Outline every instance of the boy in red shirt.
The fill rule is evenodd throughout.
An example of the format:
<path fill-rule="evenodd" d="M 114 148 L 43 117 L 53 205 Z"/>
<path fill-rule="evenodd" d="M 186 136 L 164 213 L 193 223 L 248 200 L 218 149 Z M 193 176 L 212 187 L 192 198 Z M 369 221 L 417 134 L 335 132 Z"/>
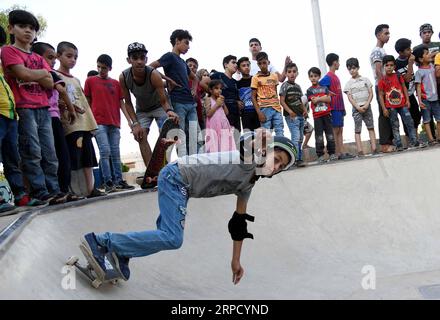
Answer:
<path fill-rule="evenodd" d="M 306 93 L 308 100 L 312 102 L 312 108 L 315 126 L 316 153 L 318 154 L 318 163 L 325 163 L 324 156 L 324 131 L 327 139 L 327 150 L 330 157 L 330 161 L 335 161 L 339 158 L 335 155 L 336 149 L 335 139 L 332 124 L 331 109 L 330 105 L 331 99 L 329 89 L 319 84 L 319 80 L 321 77 L 321 70 L 315 67 L 310 69 L 308 73 L 312 86 L 308 89 Z"/>
<path fill-rule="evenodd" d="M 398 115 L 399 113 L 404 124 L 407 128 L 409 132 L 410 142 L 410 146 L 415 147 L 419 146 L 416 135 L 413 120 L 409 111 L 410 107 L 410 102 L 407 89 L 403 77 L 399 76 L 395 73 L 396 62 L 394 56 L 388 55 L 383 58 L 383 65 L 385 69 L 385 76 L 378 82 L 379 97 L 380 105 L 386 118 L 390 118 L 394 138 L 394 142 L 397 148 L 397 151 L 404 151 L 401 139 Z"/>
<path fill-rule="evenodd" d="M 6 79 L 12 90 L 16 103 L 16 107 L 19 118 L 18 128 L 19 134 L 19 149 L 22 162 L 23 172 L 30 184 L 31 194 L 34 198 L 54 204 L 66 202 L 66 195 L 61 193 L 58 181 L 58 160 L 56 156 L 51 120 L 49 112 L 48 90 L 53 90 L 54 83 L 50 73 L 51 68 L 41 56 L 31 52 L 31 45 L 35 39 L 40 26 L 37 19 L 29 12 L 22 10 L 15 10 L 9 13 L 9 24 L 8 28 L 9 34 L 14 36 L 14 44 L 3 48 L 1 52 L 1 57 Z"/>
<path fill-rule="evenodd" d="M 112 58 L 104 54 L 98 57 L 97 64 L 98 75 L 87 78 L 84 91 L 96 121 L 98 125 L 98 129 L 95 137 L 100 151 L 100 165 L 105 185 L 105 192 L 113 192 L 117 189 L 126 190 L 131 190 L 135 188 L 129 185 L 122 179 L 122 175 L 120 153 L 120 131 L 121 121 L 120 110 L 122 110 L 128 121 L 130 123 L 123 100 L 123 95 L 121 87 L 118 81 L 109 77 L 109 72 L 112 68 Z"/>

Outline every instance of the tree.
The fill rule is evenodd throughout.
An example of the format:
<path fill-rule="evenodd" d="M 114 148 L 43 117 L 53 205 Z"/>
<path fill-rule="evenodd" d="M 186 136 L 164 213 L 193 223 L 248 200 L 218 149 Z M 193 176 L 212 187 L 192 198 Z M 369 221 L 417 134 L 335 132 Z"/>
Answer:
<path fill-rule="evenodd" d="M 7 9 L 2 9 L 0 12 L 0 25 L 7 33 L 8 23 L 8 16 L 11 11 L 20 9 L 23 10 L 27 10 L 26 6 L 14 5 L 13 6 Z M 48 25 L 46 19 L 40 15 L 36 15 L 40 25 L 40 29 L 38 33 L 37 32 L 37 37 L 39 37 L 43 36 L 46 30 Z M 10 40 L 8 36 L 7 43 L 8 44 L 10 44 Z"/>

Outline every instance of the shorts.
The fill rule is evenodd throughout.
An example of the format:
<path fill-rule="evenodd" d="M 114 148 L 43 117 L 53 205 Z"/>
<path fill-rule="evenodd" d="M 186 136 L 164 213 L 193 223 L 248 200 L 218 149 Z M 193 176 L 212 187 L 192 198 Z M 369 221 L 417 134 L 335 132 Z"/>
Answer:
<path fill-rule="evenodd" d="M 434 117 L 435 121 L 440 122 L 440 103 L 437 101 L 431 101 L 423 100 L 424 105 L 425 103 L 426 109 L 421 109 L 423 119 L 423 123 L 426 124 L 430 123 Z"/>
<path fill-rule="evenodd" d="M 310 134 L 314 132 L 314 128 L 312 124 L 308 121 L 305 121 L 304 130 L 304 135 Z"/>
<path fill-rule="evenodd" d="M 333 110 L 332 112 L 331 110 L 332 118 L 332 127 L 335 128 L 343 128 L 344 126 L 344 118 L 346 114 L 345 110 L 343 111 Z"/>
<path fill-rule="evenodd" d="M 162 128 L 163 124 L 166 120 L 168 118 L 167 115 L 162 107 L 158 108 L 147 112 L 141 111 L 137 111 L 136 113 L 137 119 L 140 124 L 141 128 L 146 129 L 149 131 L 154 120 L 156 120 L 157 124 L 160 130 Z"/>
<path fill-rule="evenodd" d="M 370 105 L 370 107 L 365 113 L 361 113 L 356 110 L 353 110 L 353 115 L 355 126 L 355 133 L 357 134 L 361 134 L 362 130 L 362 122 L 364 122 L 368 130 L 370 130 L 374 129 L 374 121 L 373 114 L 372 110 Z"/>
<path fill-rule="evenodd" d="M 85 168 L 93 168 L 98 166 L 98 164 L 92 140 L 92 134 L 87 131 L 77 131 L 79 132 L 74 132 L 66 136 L 67 146 L 68 144 L 69 153 L 71 161 L 71 170 L 79 170 Z"/>

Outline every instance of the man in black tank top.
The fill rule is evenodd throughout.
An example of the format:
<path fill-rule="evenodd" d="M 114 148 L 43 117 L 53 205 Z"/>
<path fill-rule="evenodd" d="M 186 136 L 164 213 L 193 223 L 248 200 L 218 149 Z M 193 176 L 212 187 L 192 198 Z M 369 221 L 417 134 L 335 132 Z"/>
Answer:
<path fill-rule="evenodd" d="M 147 139 L 151 123 L 156 119 L 159 129 L 167 118 L 173 119 L 178 124 L 179 118 L 170 105 L 165 90 L 164 84 L 160 73 L 151 68 L 146 66 L 148 60 L 147 55 L 148 52 L 144 45 L 139 43 L 131 43 L 128 48 L 128 56 L 127 60 L 131 67 L 123 72 L 120 76 L 119 80 L 124 95 L 126 108 L 131 120 L 130 126 L 135 139 L 139 144 L 145 166 L 148 166 L 152 155 L 152 151 Z M 136 101 L 136 111 L 133 105 L 131 94 L 135 95 Z"/>

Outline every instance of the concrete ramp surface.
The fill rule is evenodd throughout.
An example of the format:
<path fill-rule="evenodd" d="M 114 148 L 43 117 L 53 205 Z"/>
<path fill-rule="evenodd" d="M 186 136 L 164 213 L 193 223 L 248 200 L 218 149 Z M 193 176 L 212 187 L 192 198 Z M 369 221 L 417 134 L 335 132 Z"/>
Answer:
<path fill-rule="evenodd" d="M 271 179 L 260 180 L 254 190 L 248 210 L 257 220 L 248 227 L 256 239 L 245 241 L 242 259 L 245 275 L 240 285 L 233 287 L 230 266 L 232 244 L 227 229 L 227 224 L 235 208 L 235 197 L 195 200 L 190 201 L 183 249 L 131 260 L 132 277 L 129 282 L 94 290 L 83 276 L 77 273 L 72 290 L 63 289 L 67 275 L 62 273 L 65 262 L 70 255 L 81 255 L 78 246 L 81 235 L 88 232 L 121 232 L 154 229 L 158 211 L 157 193 L 145 193 L 40 215 L 34 218 L 14 241 L 0 259 L 0 299 L 295 299 L 440 299 L 440 244 L 439 175 L 440 149 L 434 149 L 312 167 L 285 173 Z"/>

